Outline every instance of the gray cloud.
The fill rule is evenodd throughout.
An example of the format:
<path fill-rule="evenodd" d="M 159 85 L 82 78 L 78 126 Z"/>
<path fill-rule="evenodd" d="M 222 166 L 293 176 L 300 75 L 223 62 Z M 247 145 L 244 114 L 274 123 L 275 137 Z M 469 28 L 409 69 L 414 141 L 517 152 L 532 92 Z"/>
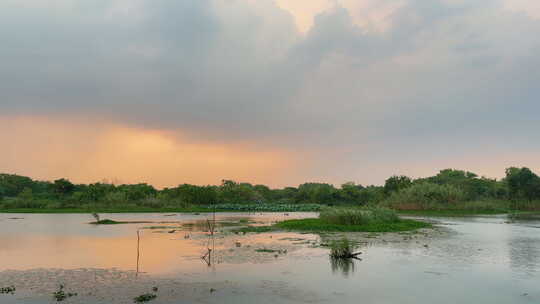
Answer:
<path fill-rule="evenodd" d="M 82 113 L 106 117 L 126 123 L 164 129 L 176 129 L 211 140 L 230 138 L 267 141 L 276 145 L 306 146 L 353 155 L 350 164 L 384 150 L 388 160 L 397 157 L 400 149 L 411 149 L 423 157 L 432 152 L 450 156 L 456 149 L 478 152 L 478 142 L 502 149 L 510 142 L 524 150 L 539 150 L 540 146 L 530 139 L 540 130 L 539 114 L 540 78 L 540 23 L 523 14 L 505 10 L 497 0 L 462 2 L 411 0 L 391 15 L 392 27 L 386 32 L 369 32 L 355 24 L 348 10 L 338 6 L 317 16 L 310 31 L 303 35 L 295 29 L 293 16 L 277 7 L 272 1 L 185 0 L 181 1 L 97 1 L 60 2 L 58 6 L 36 6 L 27 1 L 8 1 L 0 5 L 0 112 L 10 114 L 59 114 Z"/>

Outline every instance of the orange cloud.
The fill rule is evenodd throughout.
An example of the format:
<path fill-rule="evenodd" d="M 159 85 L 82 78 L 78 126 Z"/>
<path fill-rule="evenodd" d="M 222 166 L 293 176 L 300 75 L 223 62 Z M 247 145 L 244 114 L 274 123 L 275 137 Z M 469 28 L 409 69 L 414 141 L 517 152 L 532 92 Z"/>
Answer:
<path fill-rule="evenodd" d="M 0 141 L 5 143 L 0 151 L 0 172 L 10 172 L 48 180 L 62 177 L 66 177 L 76 182 L 93 182 L 105 179 L 114 179 L 124 183 L 148 182 L 159 187 L 175 186 L 181 183 L 206 184 L 219 184 L 223 178 L 280 186 L 299 182 L 302 178 L 297 174 L 290 172 L 290 168 L 298 169 L 306 164 L 305 154 L 274 147 L 270 147 L 263 143 L 251 142 L 238 142 L 216 143 L 199 141 L 177 132 L 136 128 L 102 121 L 82 121 L 73 119 L 22 116 L 24 117 L 4 117 L 0 119 L 0 129 L 9 131 L 0 133 Z"/>

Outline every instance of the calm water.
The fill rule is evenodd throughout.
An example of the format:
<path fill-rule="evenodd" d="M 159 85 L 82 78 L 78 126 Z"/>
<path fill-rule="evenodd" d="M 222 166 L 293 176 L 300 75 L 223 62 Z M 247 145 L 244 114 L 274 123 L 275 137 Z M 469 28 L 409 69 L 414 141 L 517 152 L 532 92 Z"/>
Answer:
<path fill-rule="evenodd" d="M 294 245 L 298 248 L 287 254 L 260 259 L 244 256 L 232 246 L 228 249 L 225 240 L 241 239 L 243 253 L 261 246 L 291 243 L 280 239 L 291 237 L 318 240 L 317 235 L 283 234 L 256 234 L 244 236 L 229 235 L 218 240 L 216 251 L 230 252 L 230 257 L 214 261 L 210 267 L 199 258 L 207 251 L 205 222 L 208 215 L 118 214 L 101 216 L 118 220 L 167 221 L 180 223 L 112 225 L 96 226 L 86 224 L 93 219 L 89 215 L 15 214 L 0 214 L 0 282 L 5 285 L 15 270 L 18 275 L 51 269 L 115 269 L 120 272 L 133 273 L 137 268 L 137 230 L 140 228 L 139 269 L 144 277 L 180 279 L 186 282 L 231 282 L 235 287 L 224 287 L 213 295 L 191 299 L 166 300 L 158 298 L 155 303 L 391 303 L 540 303 L 540 221 L 506 222 L 506 217 L 482 217 L 459 219 L 437 218 L 448 233 L 430 240 L 428 244 L 412 241 L 363 246 L 362 261 L 341 265 L 332 264 L 328 257 L 328 250 L 305 245 Z M 314 216 L 307 213 L 298 213 L 287 216 L 282 213 L 248 214 L 217 214 L 218 221 L 230 221 L 245 219 L 260 224 L 288 218 Z M 22 290 L 15 295 L 0 295 L 0 303 L 43 303 L 40 297 L 33 297 L 31 290 Z M 165 229 L 141 229 L 152 225 L 171 226 Z M 41 280 L 56 281 L 56 277 L 50 273 Z M 89 299 L 86 303 L 111 303 L 98 299 Z M 196 224 L 178 232 L 182 223 Z M 245 248 L 247 244 L 253 244 L 252 249 Z"/>

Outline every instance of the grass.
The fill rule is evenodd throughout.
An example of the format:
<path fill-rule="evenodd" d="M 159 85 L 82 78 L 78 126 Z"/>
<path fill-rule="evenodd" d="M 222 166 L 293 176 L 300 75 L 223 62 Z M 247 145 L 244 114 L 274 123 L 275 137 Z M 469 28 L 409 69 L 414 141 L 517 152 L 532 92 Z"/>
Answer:
<path fill-rule="evenodd" d="M 0 288 L 0 294 L 9 294 L 13 295 L 14 294 L 16 290 L 15 286 L 10 286 L 6 287 Z"/>
<path fill-rule="evenodd" d="M 357 258 L 358 255 L 361 254 L 360 252 L 356 253 L 354 252 L 357 247 L 354 243 L 350 241 L 346 238 L 342 238 L 344 239 L 332 241 L 330 245 L 330 257 L 334 259 L 346 259 Z"/>
<path fill-rule="evenodd" d="M 301 219 L 289 220 L 277 223 L 274 227 L 286 230 L 319 232 L 394 232 L 407 231 L 424 228 L 428 228 L 432 227 L 432 224 L 425 222 L 408 219 L 402 219 L 399 221 L 390 223 L 376 222 L 359 225 L 352 225 L 330 224 L 325 222 L 319 218 L 315 218 L 311 219 Z"/>
<path fill-rule="evenodd" d="M 353 226 L 370 224 L 375 222 L 394 223 L 400 220 L 397 214 L 392 210 L 384 208 L 370 207 L 364 208 L 338 208 L 326 209 L 321 212 L 318 218 L 327 224 L 346 225 Z"/>
<path fill-rule="evenodd" d="M 152 293 L 147 293 L 138 296 L 133 299 L 134 303 L 142 303 L 150 301 L 155 299 L 156 297 L 157 299 L 157 295 Z"/>
<path fill-rule="evenodd" d="M 66 293 L 64 290 L 64 285 L 60 285 L 58 290 L 57 291 L 53 293 L 53 298 L 58 302 L 63 301 L 68 298 L 75 296 L 77 296 L 77 293 Z"/>
<path fill-rule="evenodd" d="M 264 249 L 257 249 L 254 251 L 261 253 L 271 253 L 280 252 L 280 250 L 276 250 L 263 248 Z"/>
<path fill-rule="evenodd" d="M 379 208 L 360 208 L 352 209 L 348 208 L 325 209 L 318 218 L 295 219 L 279 222 L 271 226 L 250 226 L 237 229 L 232 231 L 245 233 L 250 232 L 260 233 L 281 230 L 312 232 L 395 232 L 409 231 L 424 228 L 431 228 L 432 224 L 426 222 L 409 219 L 400 219 L 395 212 L 391 210 Z"/>
<path fill-rule="evenodd" d="M 279 229 L 302 231 L 343 232 L 392 232 L 407 231 L 422 228 L 428 228 L 433 225 L 425 222 L 408 219 L 400 219 L 394 211 L 383 208 L 369 207 L 367 208 L 342 208 L 326 209 L 321 212 L 319 218 L 297 219 L 280 222 L 275 225 Z"/>

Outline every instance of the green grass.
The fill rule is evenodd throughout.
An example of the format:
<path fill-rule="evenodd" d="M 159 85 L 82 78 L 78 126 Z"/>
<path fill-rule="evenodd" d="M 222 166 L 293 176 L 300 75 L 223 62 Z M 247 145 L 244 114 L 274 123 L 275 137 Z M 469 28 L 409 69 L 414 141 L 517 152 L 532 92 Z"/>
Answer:
<path fill-rule="evenodd" d="M 357 244 L 354 243 L 350 241 L 346 238 L 344 238 L 340 240 L 334 240 L 330 245 L 330 257 L 334 259 L 346 259 L 357 258 L 357 256 L 361 253 L 355 253 L 356 247 L 357 249 Z"/>
<path fill-rule="evenodd" d="M 432 227 L 432 224 L 426 222 L 408 219 L 402 219 L 397 222 L 386 223 L 382 222 L 375 222 L 359 225 L 350 225 L 334 224 L 328 223 L 318 218 L 312 218 L 308 219 L 301 219 L 289 220 L 277 223 L 274 227 L 285 230 L 300 231 L 325 232 L 391 232 L 408 231 L 423 228 L 428 228 Z"/>
<path fill-rule="evenodd" d="M 13 295 L 15 293 L 16 289 L 16 287 L 12 285 L 13 286 L 4 287 L 0 288 L 0 294 L 9 294 Z"/>
<path fill-rule="evenodd" d="M 293 219 L 279 222 L 271 226 L 249 226 L 234 230 L 232 232 L 254 232 L 259 233 L 280 230 L 296 231 L 315 232 L 392 232 L 409 231 L 424 228 L 429 228 L 433 225 L 426 222 L 409 219 L 400 219 L 395 212 L 389 209 L 369 207 L 370 208 L 338 208 L 326 209 L 321 212 L 319 218 Z"/>
<path fill-rule="evenodd" d="M 386 208 L 372 207 L 364 207 L 362 208 L 327 208 L 320 212 L 319 218 L 326 223 L 330 224 L 347 225 L 363 225 L 378 222 L 390 223 L 399 221 L 398 215 L 392 210 Z"/>
<path fill-rule="evenodd" d="M 134 303 L 144 303 L 153 300 L 157 298 L 157 295 L 152 293 L 147 293 L 136 297 L 133 299 Z"/>
<path fill-rule="evenodd" d="M 257 249 L 254 251 L 261 253 L 273 253 L 278 252 L 281 250 L 268 249 L 265 248 L 261 249 Z"/>

